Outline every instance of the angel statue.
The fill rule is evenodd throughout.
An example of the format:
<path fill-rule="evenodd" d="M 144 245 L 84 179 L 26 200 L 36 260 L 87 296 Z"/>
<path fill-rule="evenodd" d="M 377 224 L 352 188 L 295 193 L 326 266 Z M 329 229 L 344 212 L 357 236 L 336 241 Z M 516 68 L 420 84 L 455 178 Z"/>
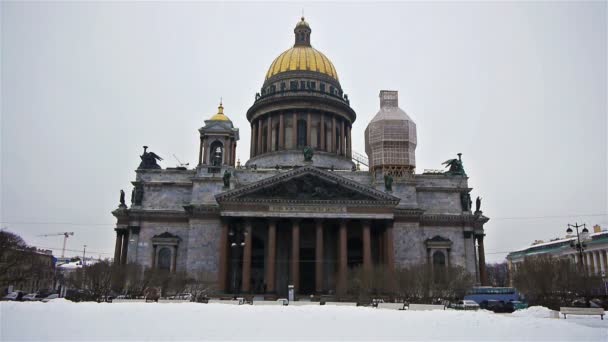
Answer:
<path fill-rule="evenodd" d="M 447 166 L 445 167 L 449 167 L 449 171 L 443 172 L 448 175 L 455 175 L 466 176 L 461 158 L 462 153 L 458 153 L 458 159 L 450 159 L 441 164 Z"/>
<path fill-rule="evenodd" d="M 144 150 L 143 154 L 139 157 L 141 158 L 141 162 L 138 168 L 139 169 L 160 169 L 161 167 L 157 164 L 156 160 L 160 161 L 163 160 L 162 158 L 157 155 L 153 152 L 147 152 L 147 150 L 148 146 L 143 146 Z"/>

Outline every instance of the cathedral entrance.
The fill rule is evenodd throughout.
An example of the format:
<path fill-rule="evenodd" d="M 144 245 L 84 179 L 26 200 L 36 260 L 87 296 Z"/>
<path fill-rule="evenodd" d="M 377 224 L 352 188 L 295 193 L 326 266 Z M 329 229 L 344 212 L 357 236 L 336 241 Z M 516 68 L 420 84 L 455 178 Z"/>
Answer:
<path fill-rule="evenodd" d="M 300 294 L 311 294 L 315 292 L 315 248 L 301 248 L 300 251 Z"/>

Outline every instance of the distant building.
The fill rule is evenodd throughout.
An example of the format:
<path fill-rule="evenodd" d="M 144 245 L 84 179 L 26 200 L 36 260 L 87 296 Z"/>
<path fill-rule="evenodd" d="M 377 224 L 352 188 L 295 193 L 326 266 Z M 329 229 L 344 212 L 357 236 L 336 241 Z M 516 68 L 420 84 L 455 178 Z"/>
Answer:
<path fill-rule="evenodd" d="M 154 161 L 159 157 L 145 150 L 135 177 L 131 207 L 123 202 L 113 213 L 116 220 L 115 263 L 136 263 L 146 267 L 197 274 L 204 272 L 216 277 L 219 290 L 228 293 L 249 293 L 286 296 L 288 285 L 293 285 L 297 295 L 338 293 L 345 288 L 349 269 L 360 266 L 364 269 L 403 267 L 412 264 L 430 263 L 434 272 L 442 272 L 449 266 L 460 266 L 483 284 L 485 280 L 484 225 L 489 219 L 480 211 L 481 199 L 473 211 L 468 180 L 460 157 L 448 160 L 448 172 L 415 173 L 416 123 L 398 106 L 398 91 L 380 90 L 380 108 L 365 130 L 365 146 L 369 162 L 369 171 L 357 171 L 352 148 L 352 128 L 357 116 L 341 86 L 336 68 L 326 56 L 311 46 L 311 28 L 303 18 L 296 24 L 294 45 L 281 54 L 271 63 L 260 91 L 246 114 L 251 129 L 250 156 L 244 168 L 235 163 L 239 131 L 225 113 L 222 103 L 199 131 L 198 167 L 191 169 L 180 167 L 163 169 Z"/>
<path fill-rule="evenodd" d="M 526 258 L 543 255 L 550 255 L 555 257 L 571 259 L 573 263 L 578 263 L 580 256 L 579 251 L 570 245 L 577 242 L 577 235 L 570 234 L 563 238 L 560 238 L 545 242 L 541 240 L 537 240 L 529 247 L 509 253 L 507 259 L 509 270 L 512 271 L 517 268 L 517 264 L 523 262 Z M 587 237 L 584 241 L 586 247 L 583 253 L 583 263 L 588 270 L 589 274 L 606 276 L 608 265 L 608 231 L 602 230 L 599 225 L 595 225 Z"/>
<path fill-rule="evenodd" d="M 0 259 L 1 269 L 9 269 L 6 273 L 0 277 L 0 288 L 3 293 L 7 293 L 9 289 L 22 291 L 27 293 L 31 293 L 43 289 L 52 289 L 54 285 L 55 265 L 53 256 L 51 250 L 43 250 L 33 247 L 24 249 L 11 249 L 0 252 Z M 10 267 L 6 263 L 14 263 Z"/>

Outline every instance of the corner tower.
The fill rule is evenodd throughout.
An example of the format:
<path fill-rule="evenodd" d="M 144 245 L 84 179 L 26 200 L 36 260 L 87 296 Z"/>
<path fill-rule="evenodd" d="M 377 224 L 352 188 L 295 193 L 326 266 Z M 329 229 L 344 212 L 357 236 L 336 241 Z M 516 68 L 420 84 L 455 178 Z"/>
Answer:
<path fill-rule="evenodd" d="M 415 151 L 417 143 L 416 125 L 413 121 L 403 110 L 398 107 L 398 91 L 381 90 L 379 95 L 380 99 L 380 110 L 374 117 L 368 125 L 365 131 L 365 149 L 369 159 L 369 170 L 374 174 L 389 174 L 394 177 L 402 177 L 414 172 L 415 166 Z"/>
<path fill-rule="evenodd" d="M 232 122 L 224 113 L 224 108 L 222 103 L 220 102 L 217 113 L 208 120 L 205 120 L 205 126 L 199 129 L 200 137 L 199 160 L 199 165 L 222 166 L 234 166 L 236 158 L 236 148 L 239 137 L 239 129 L 234 127 Z"/>
<path fill-rule="evenodd" d="M 353 165 L 351 158 L 351 127 L 357 116 L 349 104 L 348 96 L 343 93 L 334 65 L 325 55 L 311 46 L 311 28 L 302 16 L 294 29 L 294 46 L 283 52 L 271 63 L 261 90 L 255 97 L 255 101 L 247 113 L 247 118 L 252 126 L 250 158 L 246 165 L 262 167 L 292 167 L 296 165 L 305 165 L 302 150 L 308 145 L 314 149 L 313 166 L 324 168 L 351 169 Z"/>

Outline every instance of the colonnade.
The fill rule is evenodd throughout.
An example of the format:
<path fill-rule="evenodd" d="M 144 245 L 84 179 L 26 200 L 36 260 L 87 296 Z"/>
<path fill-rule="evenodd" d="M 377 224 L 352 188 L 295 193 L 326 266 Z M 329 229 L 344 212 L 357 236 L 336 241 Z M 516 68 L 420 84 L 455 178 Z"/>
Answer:
<path fill-rule="evenodd" d="M 282 112 L 280 113 L 270 113 L 257 117 L 251 124 L 251 145 L 250 153 L 252 157 L 261 154 L 281 150 L 294 150 L 306 146 L 310 146 L 317 150 L 336 154 L 352 158 L 352 143 L 351 134 L 352 126 L 350 122 L 341 116 L 330 113 L 310 113 Z M 298 122 L 305 124 L 305 129 L 298 130 Z M 314 129 L 316 133 L 316 139 L 311 138 Z"/>
<path fill-rule="evenodd" d="M 324 278 L 328 276 L 323 266 L 329 257 L 324 254 L 324 244 L 336 242 L 337 267 L 335 281 L 336 289 L 340 294 L 346 289 L 349 259 L 348 238 L 349 232 L 357 229 L 357 236 L 361 237 L 362 266 L 364 270 L 371 270 L 373 266 L 372 249 L 372 229 L 378 229 L 374 233 L 379 241 L 379 245 L 377 261 L 386 265 L 389 270 L 394 268 L 392 229 L 392 223 L 375 223 L 371 220 L 347 220 L 343 219 L 335 220 L 316 219 L 307 221 L 306 227 L 314 226 L 314 293 L 321 293 L 331 289 L 324 288 Z M 263 225 L 256 225 L 256 230 L 263 226 L 266 231 L 267 236 L 264 255 L 265 271 L 264 280 L 266 293 L 277 293 L 277 248 L 279 244 L 290 243 L 289 270 L 289 283 L 293 285 L 297 294 L 300 290 L 300 265 L 301 235 L 303 228 L 303 220 L 294 218 L 287 221 L 282 220 L 281 228 L 289 226 L 290 241 L 281 241 L 277 238 L 278 224 L 277 219 L 267 219 Z M 252 257 L 254 226 L 251 219 L 245 219 L 242 223 L 244 232 L 242 242 L 231 243 L 230 238 L 233 234 L 230 221 L 224 221 L 220 238 L 219 287 L 223 290 L 229 291 L 229 246 L 242 246 L 243 250 L 241 264 L 241 282 L 240 292 L 248 293 L 252 291 L 251 284 Z M 337 241 L 324 241 L 324 229 L 334 229 L 337 223 Z"/>
<path fill-rule="evenodd" d="M 199 164 L 209 165 L 213 163 L 212 157 L 215 152 L 211 148 L 215 142 L 219 142 L 221 144 L 222 152 L 222 165 L 227 165 L 234 166 L 236 162 L 236 148 L 237 142 L 232 138 L 226 137 L 200 136 L 199 159 Z"/>
<path fill-rule="evenodd" d="M 127 258 L 129 238 L 129 233 L 128 229 L 115 229 L 116 233 L 115 251 L 114 256 L 114 264 L 127 264 Z"/>
<path fill-rule="evenodd" d="M 583 252 L 583 262 L 589 275 L 606 275 L 608 272 L 607 270 L 608 266 L 608 250 L 592 250 Z M 573 258 L 575 263 L 579 263 L 580 253 L 571 254 L 572 259 Z"/>

